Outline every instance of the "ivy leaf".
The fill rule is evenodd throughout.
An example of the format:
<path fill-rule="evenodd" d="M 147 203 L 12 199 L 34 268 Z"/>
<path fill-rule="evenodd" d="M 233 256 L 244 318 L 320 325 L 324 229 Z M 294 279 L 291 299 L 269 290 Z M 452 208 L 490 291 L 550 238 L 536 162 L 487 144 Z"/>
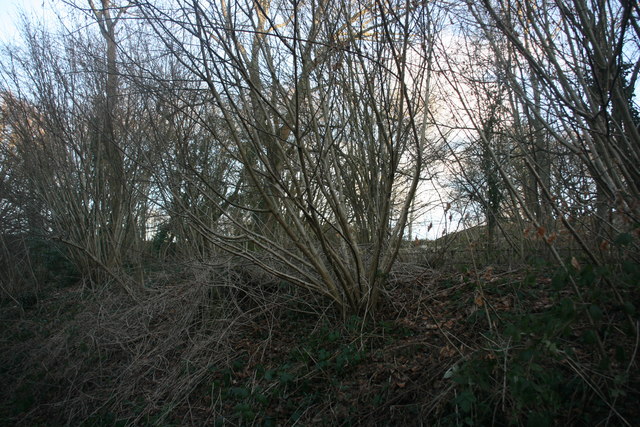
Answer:
<path fill-rule="evenodd" d="M 279 374 L 279 379 L 282 384 L 287 384 L 294 380 L 295 378 L 296 377 L 292 374 L 288 372 L 284 371 Z"/>
<path fill-rule="evenodd" d="M 627 301 L 626 301 L 623 306 L 623 308 L 626 314 L 630 315 L 634 315 L 636 310 L 635 309 L 634 305 L 631 302 Z"/>
<path fill-rule="evenodd" d="M 234 387 L 230 389 L 230 394 L 239 399 L 243 399 L 247 398 L 250 394 L 249 390 L 243 387 Z"/>
<path fill-rule="evenodd" d="M 625 246 L 629 245 L 632 241 L 633 240 L 633 236 L 631 234 L 627 233 L 621 233 L 615 238 L 614 243 L 618 246 Z"/>
<path fill-rule="evenodd" d="M 476 402 L 476 398 L 474 394 L 470 390 L 465 390 L 460 393 L 456 398 L 456 402 L 460 407 L 463 412 L 470 412 L 474 403 Z"/>
<path fill-rule="evenodd" d="M 600 307 L 594 304 L 592 304 L 589 308 L 589 312 L 594 320 L 597 321 L 601 320 L 603 316 L 603 313 Z"/>

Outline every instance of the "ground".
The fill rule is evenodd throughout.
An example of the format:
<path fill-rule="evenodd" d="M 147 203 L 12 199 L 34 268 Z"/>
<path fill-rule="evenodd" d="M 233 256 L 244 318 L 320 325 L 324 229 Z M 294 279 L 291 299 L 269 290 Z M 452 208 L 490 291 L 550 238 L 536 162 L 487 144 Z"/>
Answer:
<path fill-rule="evenodd" d="M 26 308 L 7 302 L 2 306 L 2 400 L 0 425 L 540 425 L 631 424 L 640 417 L 637 406 L 640 384 L 637 366 L 637 314 L 611 296 L 604 283 L 609 275 L 602 271 L 576 271 L 564 273 L 548 267 L 534 267 L 437 270 L 401 263 L 389 279 L 387 297 L 373 319 L 342 315 L 324 300 L 262 275 L 263 286 L 240 275 L 230 282 L 229 275 L 193 266 L 168 274 L 157 274 L 136 300 L 108 288 L 91 289 L 81 284 L 50 288 Z M 628 304 L 638 306 L 636 282 L 619 288 Z M 589 293 L 599 293 L 601 304 L 595 305 Z"/>

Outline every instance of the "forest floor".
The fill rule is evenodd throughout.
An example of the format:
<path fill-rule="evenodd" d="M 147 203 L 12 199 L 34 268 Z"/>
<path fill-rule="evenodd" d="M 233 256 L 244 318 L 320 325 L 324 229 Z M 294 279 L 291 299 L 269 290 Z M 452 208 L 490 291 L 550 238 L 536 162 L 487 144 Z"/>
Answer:
<path fill-rule="evenodd" d="M 170 274 L 156 273 L 147 290 L 135 297 L 104 288 L 90 290 L 79 285 L 49 289 L 27 308 L 7 302 L 0 309 L 0 383 L 0 425 L 511 425 L 632 425 L 640 419 L 640 376 L 637 363 L 637 314 L 626 315 L 604 292 L 597 305 L 578 300 L 567 276 L 542 268 L 495 269 L 446 271 L 400 265 L 390 279 L 387 298 L 373 321 L 353 316 L 346 319 L 324 301 L 269 278 L 267 286 L 256 286 L 242 274 L 189 268 Z M 598 274 L 579 273 L 584 292 L 602 286 Z M 637 282 L 624 295 L 638 307 Z"/>

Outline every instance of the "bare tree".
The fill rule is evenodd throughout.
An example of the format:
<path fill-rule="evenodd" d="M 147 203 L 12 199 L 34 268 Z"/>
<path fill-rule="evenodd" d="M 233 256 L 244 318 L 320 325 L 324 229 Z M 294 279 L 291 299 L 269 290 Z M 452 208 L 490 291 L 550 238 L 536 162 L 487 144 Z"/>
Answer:
<path fill-rule="evenodd" d="M 24 32 L 25 49 L 10 49 L 2 60 L 3 99 L 8 111 L 7 117 L 15 143 L 15 154 L 20 160 L 21 170 L 30 186 L 30 194 L 42 203 L 46 234 L 66 243 L 70 248 L 78 268 L 88 276 L 100 282 L 105 277 L 116 277 L 124 284 L 121 273 L 139 263 L 144 235 L 147 186 L 145 177 L 141 175 L 140 125 L 132 120 L 139 105 L 134 93 L 124 97 L 113 93 L 114 79 L 108 76 L 104 66 L 111 62 L 104 53 L 110 50 L 96 39 L 90 31 L 58 36 L 26 25 Z M 107 109 L 106 104 L 115 104 Z"/>
<path fill-rule="evenodd" d="M 262 0 L 258 1 L 207 3 L 178 2 L 174 8 L 138 2 L 139 10 L 178 61 L 207 88 L 209 111 L 205 116 L 187 102 L 182 105 L 217 142 L 236 172 L 227 176 L 228 187 L 222 191 L 203 176 L 192 175 L 192 179 L 221 216 L 214 226 L 187 208 L 192 227 L 216 246 L 251 260 L 263 268 L 291 282 L 327 295 L 347 312 L 369 313 L 377 304 L 402 239 L 410 207 L 420 177 L 425 137 L 420 128 L 426 103 L 426 80 L 419 74 L 428 70 L 425 56 L 417 54 L 421 36 L 417 25 L 429 10 L 409 3 L 391 4 L 384 2 L 291 2 Z"/>
<path fill-rule="evenodd" d="M 575 1 L 571 6 L 562 1 L 548 2 L 486 2 L 479 4 L 469 4 L 469 9 L 486 35 L 500 61 L 510 88 L 526 109 L 529 120 L 533 127 L 536 150 L 527 162 L 540 190 L 539 198 L 552 207 L 555 216 L 564 218 L 565 214 L 554 201 L 558 197 L 550 192 L 549 171 L 536 156 L 549 150 L 541 147 L 540 135 L 542 131 L 573 154 L 586 168 L 595 185 L 598 196 L 596 213 L 599 221 L 598 233 L 601 239 L 611 239 L 623 222 L 630 224 L 638 220 L 638 158 L 640 141 L 634 103 L 629 101 L 636 83 L 638 56 L 637 6 L 628 2 L 598 1 Z M 504 49 L 499 49 L 494 34 L 494 27 L 508 40 L 512 57 L 507 57 Z M 617 226 L 612 217 L 614 213 L 622 217 Z M 628 80 L 628 64 L 634 64 Z M 527 71 L 524 79 L 518 70 Z M 584 246 L 594 259 L 595 254 Z"/>

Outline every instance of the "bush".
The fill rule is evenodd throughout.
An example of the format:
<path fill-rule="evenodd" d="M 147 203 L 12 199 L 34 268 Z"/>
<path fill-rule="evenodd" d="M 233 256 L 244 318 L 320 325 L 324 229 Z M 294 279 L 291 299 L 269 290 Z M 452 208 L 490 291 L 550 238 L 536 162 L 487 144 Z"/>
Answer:
<path fill-rule="evenodd" d="M 616 401 L 632 390 L 634 381 L 628 376 L 635 336 L 634 328 L 629 321 L 636 322 L 637 287 L 640 277 L 638 265 L 626 262 L 620 265 L 595 267 L 591 265 L 557 272 L 544 290 L 536 289 L 536 296 L 550 298 L 546 309 L 539 311 L 529 309 L 503 314 L 498 318 L 498 326 L 493 333 L 486 333 L 483 345 L 462 362 L 448 371 L 445 377 L 454 382 L 456 392 L 450 402 L 450 415 L 444 420 L 444 424 L 491 425 L 527 425 L 538 426 L 563 424 L 578 425 L 591 425 L 603 422 L 612 416 L 628 420 L 632 417 L 624 412 L 630 408 L 615 408 Z M 520 286 L 531 287 L 534 283 L 525 278 Z M 581 294 L 576 296 L 573 282 Z"/>

